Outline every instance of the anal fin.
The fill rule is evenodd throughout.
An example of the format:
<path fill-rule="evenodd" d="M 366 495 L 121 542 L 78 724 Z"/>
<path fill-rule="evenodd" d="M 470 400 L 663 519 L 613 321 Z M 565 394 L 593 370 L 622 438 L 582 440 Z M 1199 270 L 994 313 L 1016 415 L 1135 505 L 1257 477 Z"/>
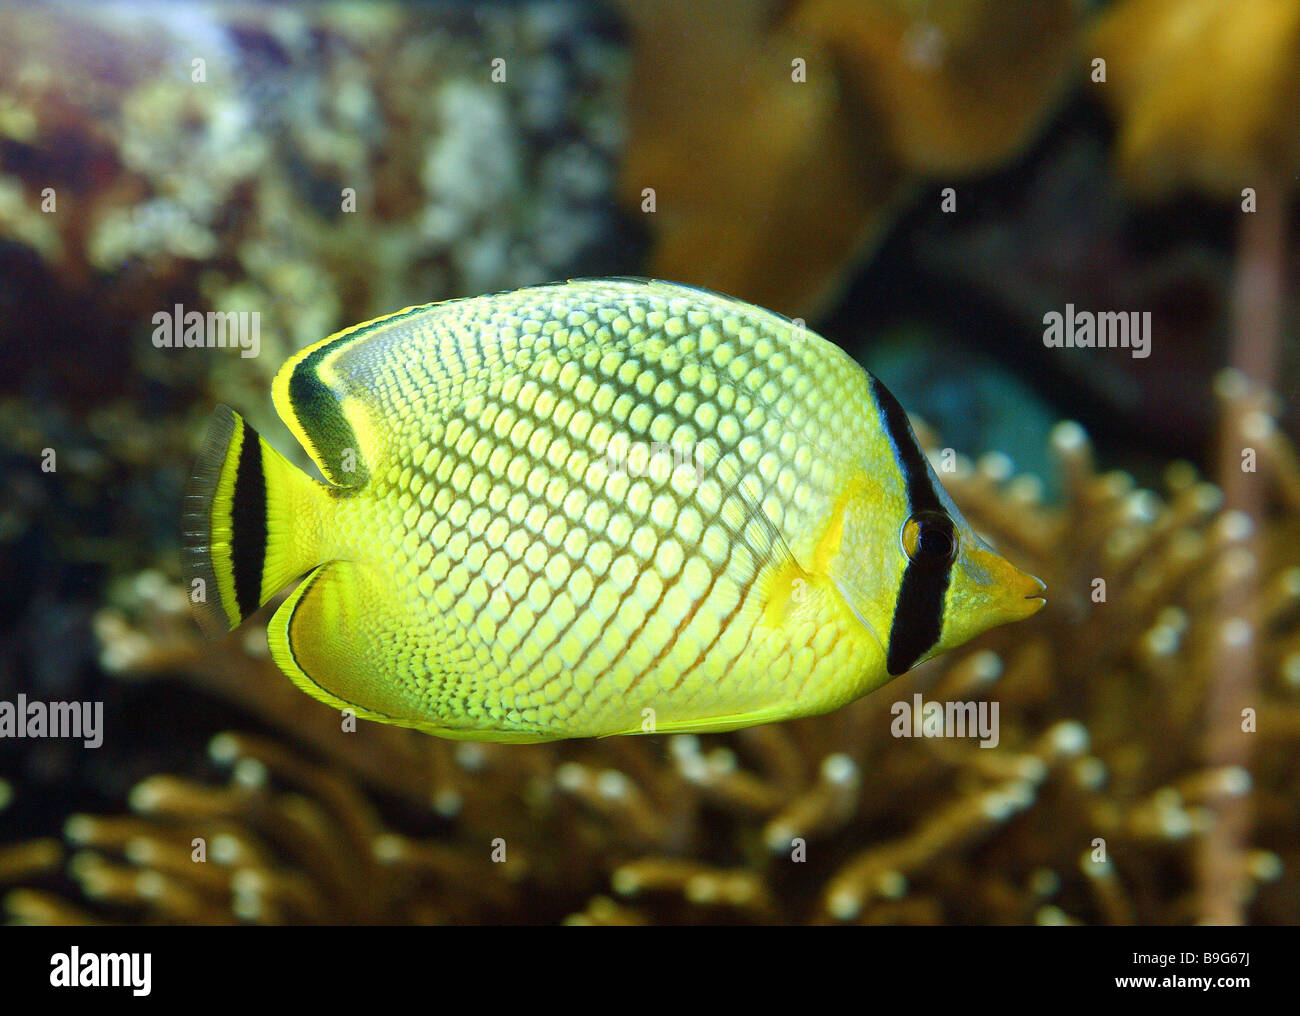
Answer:
<path fill-rule="evenodd" d="M 657 722 L 654 729 L 649 731 L 639 726 L 600 736 L 617 736 L 639 734 L 665 734 L 712 733 L 730 731 L 738 728 L 779 721 L 790 717 L 790 711 L 783 706 L 769 706 L 738 714 Z"/>
<path fill-rule="evenodd" d="M 449 739 L 509 743 L 535 743 L 567 736 L 562 733 L 486 729 L 471 725 L 453 726 L 454 719 L 421 715 L 421 702 L 430 690 L 419 681 L 439 681 L 442 675 L 429 672 L 425 644 L 392 604 L 392 586 L 370 565 L 348 561 L 332 561 L 315 569 L 280 607 L 267 627 L 273 660 L 301 691 L 338 710 L 349 709 L 359 718 L 411 728 Z"/>
<path fill-rule="evenodd" d="M 401 683 L 402 661 L 398 652 L 400 639 L 384 639 L 382 633 L 393 628 L 382 616 L 382 586 L 371 568 L 351 561 L 333 561 L 314 569 L 278 609 L 267 627 L 272 659 L 301 690 L 333 708 L 353 710 L 358 717 L 410 726 L 407 690 Z"/>

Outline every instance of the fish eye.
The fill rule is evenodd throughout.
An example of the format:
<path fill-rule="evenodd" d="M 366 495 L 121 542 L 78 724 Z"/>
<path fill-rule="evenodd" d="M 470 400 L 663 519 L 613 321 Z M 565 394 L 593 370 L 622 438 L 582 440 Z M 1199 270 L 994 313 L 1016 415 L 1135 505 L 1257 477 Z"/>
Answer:
<path fill-rule="evenodd" d="M 909 560 L 920 565 L 946 566 L 955 558 L 958 544 L 955 527 L 951 518 L 945 512 L 923 511 L 913 514 L 905 523 L 901 532 L 901 545 Z"/>

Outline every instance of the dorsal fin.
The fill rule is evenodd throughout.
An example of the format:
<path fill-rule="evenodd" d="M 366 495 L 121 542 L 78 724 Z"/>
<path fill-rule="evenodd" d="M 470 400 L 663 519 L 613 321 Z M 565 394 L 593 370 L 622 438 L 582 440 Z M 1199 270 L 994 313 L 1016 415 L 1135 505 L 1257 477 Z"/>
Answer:
<path fill-rule="evenodd" d="M 329 481 L 340 487 L 361 488 L 368 482 L 373 464 L 380 459 L 384 442 L 380 423 L 367 415 L 363 379 L 352 369 L 340 369 L 340 361 L 353 346 L 383 329 L 392 327 L 433 305 L 412 307 L 353 326 L 299 351 L 279 369 L 272 384 L 273 399 L 279 414 Z"/>

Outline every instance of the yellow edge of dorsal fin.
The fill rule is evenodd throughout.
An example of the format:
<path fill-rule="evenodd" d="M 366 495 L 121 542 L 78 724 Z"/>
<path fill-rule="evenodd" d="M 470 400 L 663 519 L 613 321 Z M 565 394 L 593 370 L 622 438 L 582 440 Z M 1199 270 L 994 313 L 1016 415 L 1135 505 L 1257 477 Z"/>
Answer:
<path fill-rule="evenodd" d="M 386 321 L 451 301 L 441 301 L 422 305 L 411 305 L 400 310 L 349 326 L 301 349 L 289 357 L 277 371 L 272 381 L 272 398 L 278 414 L 302 444 L 310 449 L 310 441 L 296 419 L 289 391 L 289 382 L 294 372 L 302 362 L 330 345 L 363 330 L 370 330 Z"/>

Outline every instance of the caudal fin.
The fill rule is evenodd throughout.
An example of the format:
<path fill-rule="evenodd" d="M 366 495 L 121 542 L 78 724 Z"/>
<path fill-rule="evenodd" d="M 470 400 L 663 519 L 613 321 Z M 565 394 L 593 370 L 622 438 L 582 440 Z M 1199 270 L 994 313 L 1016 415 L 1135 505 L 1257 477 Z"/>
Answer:
<path fill-rule="evenodd" d="M 321 499 L 325 488 L 272 449 L 235 411 L 223 405 L 215 411 L 185 494 L 182 523 L 182 565 L 188 592 L 202 630 L 210 638 L 219 638 L 234 628 L 290 582 L 322 562 L 303 518 Z"/>

